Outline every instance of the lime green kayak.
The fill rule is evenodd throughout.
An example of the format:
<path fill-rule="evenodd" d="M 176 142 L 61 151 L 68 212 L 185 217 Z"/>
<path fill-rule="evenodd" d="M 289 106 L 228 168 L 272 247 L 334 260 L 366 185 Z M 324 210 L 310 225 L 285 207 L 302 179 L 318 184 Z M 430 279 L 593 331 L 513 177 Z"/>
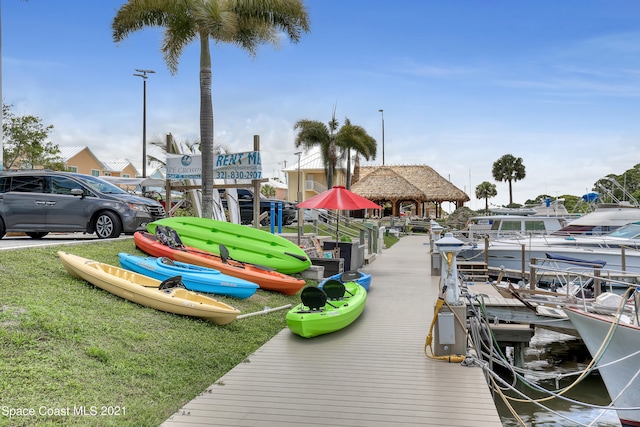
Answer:
<path fill-rule="evenodd" d="M 147 228 L 150 233 L 154 233 L 158 225 L 169 227 L 177 232 L 182 242 L 186 245 L 207 252 L 220 255 L 220 244 L 228 249 L 230 259 L 274 269 L 280 273 L 289 274 L 297 273 L 305 270 L 311 266 L 311 261 L 303 250 L 294 243 L 280 236 L 247 226 L 205 218 L 193 217 L 171 217 L 148 223 Z"/>
<path fill-rule="evenodd" d="M 367 291 L 360 285 L 354 282 L 342 283 L 336 280 L 329 280 L 320 288 L 310 286 L 303 289 L 301 293 L 302 302 L 290 310 L 286 316 L 286 322 L 291 332 L 306 338 L 314 337 L 319 335 L 331 333 L 342 329 L 354 322 L 362 313 L 366 305 Z"/>

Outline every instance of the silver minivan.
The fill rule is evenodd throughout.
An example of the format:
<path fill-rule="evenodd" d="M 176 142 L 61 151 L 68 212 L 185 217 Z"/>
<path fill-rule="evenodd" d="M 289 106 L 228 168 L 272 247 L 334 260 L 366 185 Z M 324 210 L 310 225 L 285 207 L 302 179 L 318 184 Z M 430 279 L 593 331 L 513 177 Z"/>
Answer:
<path fill-rule="evenodd" d="M 154 200 L 133 195 L 112 184 L 97 177 L 75 173 L 50 171 L 32 171 L 0 172 L 0 239 L 8 232 L 23 232 L 33 238 L 41 238 L 51 232 L 79 232 L 94 233 L 100 238 L 117 238 L 121 233 L 132 234 L 136 231 L 145 229 L 147 223 L 166 217 L 163 205 Z"/>

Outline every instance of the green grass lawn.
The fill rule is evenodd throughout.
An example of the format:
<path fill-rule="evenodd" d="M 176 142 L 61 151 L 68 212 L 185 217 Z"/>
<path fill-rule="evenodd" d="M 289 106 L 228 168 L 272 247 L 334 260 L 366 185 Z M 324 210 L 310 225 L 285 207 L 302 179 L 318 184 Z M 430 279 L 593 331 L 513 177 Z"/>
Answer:
<path fill-rule="evenodd" d="M 94 242 L 85 244 L 3 251 L 0 260 L 0 390 L 0 426 L 157 426 L 284 328 L 286 310 L 237 320 L 228 325 L 219 326 L 205 321 L 161 312 L 129 302 L 68 275 L 57 258 L 56 251 L 61 250 L 118 266 L 118 252 L 140 253 L 130 238 L 114 242 Z M 253 297 L 243 300 L 219 296 L 215 297 L 236 307 L 244 314 L 299 302 L 299 297 L 258 290 Z"/>

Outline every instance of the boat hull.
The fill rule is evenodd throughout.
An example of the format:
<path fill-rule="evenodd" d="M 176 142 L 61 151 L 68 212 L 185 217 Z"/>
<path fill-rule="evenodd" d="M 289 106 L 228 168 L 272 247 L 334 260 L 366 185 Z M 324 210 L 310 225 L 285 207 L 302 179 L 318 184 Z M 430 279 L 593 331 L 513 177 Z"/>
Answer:
<path fill-rule="evenodd" d="M 354 322 L 363 312 L 366 304 L 367 292 L 362 286 L 354 282 L 347 282 L 344 287 L 354 295 L 345 294 L 345 298 L 340 301 L 329 301 L 334 307 L 328 304 L 320 311 L 311 311 L 301 303 L 292 308 L 286 315 L 286 323 L 291 332 L 306 338 L 310 338 L 321 335 L 332 333 L 345 328 Z"/>
<path fill-rule="evenodd" d="M 306 270 L 311 266 L 311 262 L 306 253 L 294 243 L 278 235 L 243 225 L 203 218 L 193 217 L 171 217 L 152 222 L 147 225 L 148 232 L 154 233 L 157 225 L 168 226 L 176 231 L 185 245 L 219 255 L 219 245 L 223 244 L 229 251 L 230 257 L 238 261 L 275 268 L 279 272 L 287 274 L 297 273 Z"/>
<path fill-rule="evenodd" d="M 218 270 L 196 265 L 174 261 L 172 266 L 167 264 L 157 257 L 142 257 L 126 253 L 118 253 L 119 260 L 122 267 L 128 270 L 148 276 L 161 281 L 178 275 L 182 276 L 182 281 L 186 288 L 193 291 L 217 294 L 243 299 L 251 297 L 259 287 L 257 284 L 235 277 L 224 274 Z"/>
<path fill-rule="evenodd" d="M 237 309 L 207 296 L 181 288 L 159 289 L 161 281 L 114 266 L 75 255 L 62 251 L 58 251 L 58 256 L 62 264 L 69 274 L 77 278 L 82 279 L 108 292 L 135 303 L 169 313 L 195 317 L 204 319 L 220 325 L 231 323 L 241 313 Z"/>
<path fill-rule="evenodd" d="M 611 398 L 615 399 L 614 406 L 621 408 L 630 408 L 637 407 L 640 400 L 640 378 L 636 377 L 640 363 L 640 328 L 636 326 L 620 323 L 616 326 L 616 330 L 597 363 L 603 381 Z M 614 317 L 585 312 L 571 308 L 565 308 L 566 313 L 576 328 L 592 356 L 595 356 L 607 337 L 614 321 Z M 622 424 L 626 426 L 640 426 L 640 410 L 625 410 L 621 409 L 616 411 Z M 609 364 L 615 361 L 619 363 Z"/>
<path fill-rule="evenodd" d="M 135 232 L 134 241 L 137 248 L 152 256 L 159 257 L 167 257 L 173 260 L 215 269 L 225 274 L 236 277 L 258 284 L 261 289 L 278 292 L 287 295 L 292 295 L 298 292 L 306 283 L 305 281 L 276 271 L 271 271 L 251 265 L 230 260 L 226 264 L 218 255 L 187 246 L 182 249 L 174 249 L 159 242 L 154 235 L 146 232 Z"/>

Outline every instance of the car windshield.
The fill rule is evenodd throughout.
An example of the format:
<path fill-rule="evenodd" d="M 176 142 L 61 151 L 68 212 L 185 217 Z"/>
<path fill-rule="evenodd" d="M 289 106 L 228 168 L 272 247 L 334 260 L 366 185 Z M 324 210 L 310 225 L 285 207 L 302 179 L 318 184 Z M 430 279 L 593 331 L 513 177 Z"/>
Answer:
<path fill-rule="evenodd" d="M 126 194 L 126 191 L 108 182 L 93 176 L 87 175 L 76 175 L 74 176 L 95 191 L 105 194 Z"/>

